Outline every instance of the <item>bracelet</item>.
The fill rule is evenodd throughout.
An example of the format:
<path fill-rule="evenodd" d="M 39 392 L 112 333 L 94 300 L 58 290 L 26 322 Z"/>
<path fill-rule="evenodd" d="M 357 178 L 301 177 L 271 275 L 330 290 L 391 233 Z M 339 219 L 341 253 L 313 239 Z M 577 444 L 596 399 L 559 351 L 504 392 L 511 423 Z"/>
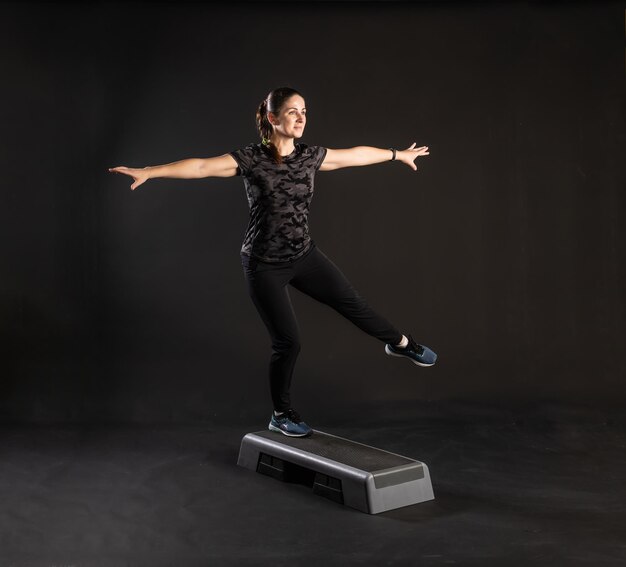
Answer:
<path fill-rule="evenodd" d="M 394 148 L 388 148 L 393 152 L 393 156 L 390 161 L 395 161 L 396 159 L 396 149 Z"/>

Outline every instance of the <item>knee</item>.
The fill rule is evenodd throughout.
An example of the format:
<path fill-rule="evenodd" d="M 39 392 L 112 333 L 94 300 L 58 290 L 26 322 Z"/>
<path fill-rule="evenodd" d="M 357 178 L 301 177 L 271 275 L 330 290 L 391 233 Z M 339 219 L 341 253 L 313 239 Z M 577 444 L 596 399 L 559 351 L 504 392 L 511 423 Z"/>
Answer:
<path fill-rule="evenodd" d="M 362 309 L 367 306 L 367 302 L 365 300 L 359 293 L 352 289 L 344 290 L 344 293 L 336 296 L 332 301 L 331 306 L 336 309 L 341 310 L 353 311 Z"/>
<path fill-rule="evenodd" d="M 324 295 L 320 297 L 320 300 L 333 308 L 344 307 L 352 308 L 356 306 L 359 306 L 365 301 L 356 290 L 350 285 L 326 289 Z"/>
<path fill-rule="evenodd" d="M 295 356 L 299 353 L 301 349 L 301 345 L 299 339 L 294 337 L 286 337 L 274 341 L 272 345 L 274 351 L 278 354 L 289 356 Z"/>

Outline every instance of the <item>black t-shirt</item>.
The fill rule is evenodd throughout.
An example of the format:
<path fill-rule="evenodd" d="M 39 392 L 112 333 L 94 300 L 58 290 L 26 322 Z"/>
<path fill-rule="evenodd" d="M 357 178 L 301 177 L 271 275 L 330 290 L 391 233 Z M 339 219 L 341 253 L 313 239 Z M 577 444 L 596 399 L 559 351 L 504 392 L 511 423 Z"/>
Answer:
<path fill-rule="evenodd" d="M 308 214 L 313 192 L 315 172 L 319 169 L 326 155 L 327 149 L 320 146 L 309 146 L 303 143 L 296 143 L 294 151 L 283 159 L 283 164 L 277 164 L 266 147 L 258 142 L 228 153 L 238 162 L 237 175 L 243 177 L 250 210 L 250 217 L 241 252 L 267 262 L 281 262 L 294 260 L 302 255 L 308 250 L 311 241 L 308 228 Z"/>

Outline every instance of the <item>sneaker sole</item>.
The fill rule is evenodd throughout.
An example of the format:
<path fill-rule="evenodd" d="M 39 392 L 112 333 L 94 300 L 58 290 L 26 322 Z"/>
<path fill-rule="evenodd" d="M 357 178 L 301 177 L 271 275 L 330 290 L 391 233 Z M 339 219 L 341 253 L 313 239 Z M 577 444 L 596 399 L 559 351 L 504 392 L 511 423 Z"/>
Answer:
<path fill-rule="evenodd" d="M 308 436 L 312 434 L 312 431 L 308 433 L 298 434 L 290 433 L 286 432 L 283 430 L 274 426 L 270 423 L 268 427 L 269 430 L 281 433 L 287 436 L 294 437 L 304 437 Z"/>
<path fill-rule="evenodd" d="M 385 351 L 387 355 L 392 356 L 398 357 L 405 358 L 409 360 L 413 363 L 420 366 L 425 367 L 429 367 L 434 366 L 435 362 L 431 363 L 432 364 L 427 364 L 419 362 L 405 355 L 399 354 L 394 353 L 389 350 L 388 349 L 387 345 L 385 345 Z"/>

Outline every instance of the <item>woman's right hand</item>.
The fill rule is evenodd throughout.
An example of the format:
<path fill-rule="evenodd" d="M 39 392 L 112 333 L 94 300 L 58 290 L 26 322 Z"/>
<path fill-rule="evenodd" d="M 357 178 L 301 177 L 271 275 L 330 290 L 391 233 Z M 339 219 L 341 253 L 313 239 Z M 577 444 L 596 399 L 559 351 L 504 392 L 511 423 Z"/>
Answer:
<path fill-rule="evenodd" d="M 135 189 L 146 181 L 150 178 L 147 170 L 138 168 L 131 168 L 123 166 L 117 166 L 119 167 L 109 168 L 109 172 L 117 173 L 121 173 L 130 176 L 134 178 L 134 182 L 131 186 L 131 190 Z"/>

